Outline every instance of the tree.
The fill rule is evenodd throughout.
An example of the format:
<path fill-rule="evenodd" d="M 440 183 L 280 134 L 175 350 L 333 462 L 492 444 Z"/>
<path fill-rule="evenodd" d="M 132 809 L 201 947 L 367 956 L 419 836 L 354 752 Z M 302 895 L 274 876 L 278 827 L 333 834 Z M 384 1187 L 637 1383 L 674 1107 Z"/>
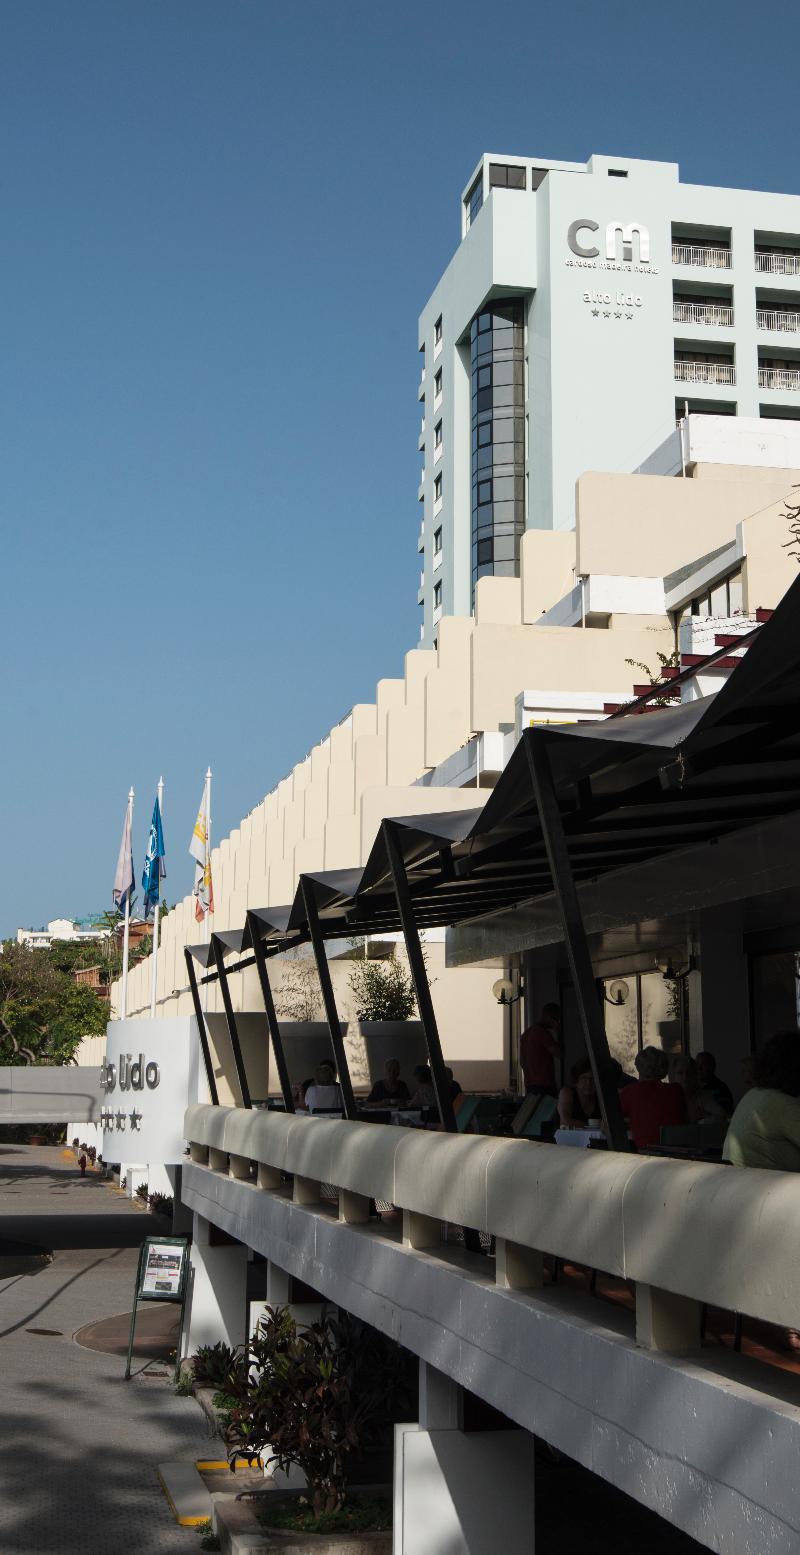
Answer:
<path fill-rule="evenodd" d="M 416 999 L 411 976 L 399 959 L 395 955 L 385 960 L 360 960 L 355 963 L 349 979 L 349 986 L 354 996 L 357 1019 L 364 1021 L 404 1021 L 412 1016 L 416 1007 Z"/>
<path fill-rule="evenodd" d="M 319 1019 L 322 1013 L 322 1003 L 317 972 L 313 959 L 301 952 L 293 952 L 280 962 L 282 976 L 280 983 L 276 986 L 274 996 L 276 1012 L 280 1018 L 300 1022 L 313 1022 Z"/>
<path fill-rule="evenodd" d="M 75 983 L 69 973 L 56 966 L 49 952 L 6 942 L 0 960 L 0 1064 L 15 1064 L 21 1061 L 38 1064 L 70 1063 L 84 1036 L 103 1034 L 108 1018 L 107 1006 L 92 989 Z"/>

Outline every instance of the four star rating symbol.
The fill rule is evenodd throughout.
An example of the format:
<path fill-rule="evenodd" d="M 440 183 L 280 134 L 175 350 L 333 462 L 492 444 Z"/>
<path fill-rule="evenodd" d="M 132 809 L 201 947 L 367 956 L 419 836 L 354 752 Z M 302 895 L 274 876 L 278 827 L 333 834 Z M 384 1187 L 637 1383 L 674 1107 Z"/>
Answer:
<path fill-rule="evenodd" d="M 102 1128 L 109 1132 L 125 1132 L 126 1123 L 130 1123 L 130 1132 L 139 1132 L 143 1114 L 134 1108 L 128 1113 L 120 1110 L 116 1114 L 113 1110 L 104 1108 L 99 1115 Z"/>

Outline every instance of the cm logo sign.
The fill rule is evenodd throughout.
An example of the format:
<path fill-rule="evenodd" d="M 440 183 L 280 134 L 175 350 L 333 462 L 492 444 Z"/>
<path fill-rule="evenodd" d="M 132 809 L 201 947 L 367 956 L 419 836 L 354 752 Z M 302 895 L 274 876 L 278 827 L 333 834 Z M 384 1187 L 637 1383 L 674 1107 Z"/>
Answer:
<path fill-rule="evenodd" d="M 610 261 L 633 261 L 634 238 L 638 247 L 638 263 L 648 263 L 650 258 L 650 239 L 648 227 L 636 222 L 625 224 L 618 221 L 610 221 L 605 230 L 605 258 Z M 567 239 L 570 250 L 577 256 L 584 259 L 598 258 L 601 250 L 594 244 L 581 239 L 580 235 L 599 232 L 599 223 L 589 219 L 578 219 L 569 225 Z"/>

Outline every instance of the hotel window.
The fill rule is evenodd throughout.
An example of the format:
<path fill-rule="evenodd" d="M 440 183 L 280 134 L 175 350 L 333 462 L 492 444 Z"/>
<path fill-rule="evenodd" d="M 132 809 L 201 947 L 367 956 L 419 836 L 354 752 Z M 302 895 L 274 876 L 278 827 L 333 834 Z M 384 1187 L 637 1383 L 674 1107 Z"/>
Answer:
<path fill-rule="evenodd" d="M 435 583 L 433 597 L 433 603 L 434 609 L 440 609 L 442 605 L 442 584 L 441 580 Z"/>
<path fill-rule="evenodd" d="M 471 323 L 471 566 L 473 595 L 476 582 L 482 575 L 519 576 L 519 550 L 525 523 L 524 307 L 521 299 L 493 300 Z"/>
<path fill-rule="evenodd" d="M 441 420 L 435 425 L 434 432 L 434 447 L 435 451 L 441 450 L 442 444 L 442 422 Z"/>
<path fill-rule="evenodd" d="M 692 598 L 688 613 L 685 609 L 681 615 L 690 614 L 703 617 L 708 616 L 730 617 L 743 612 L 743 592 L 741 571 L 737 571 L 715 584 L 702 595 Z"/>
<path fill-rule="evenodd" d="M 434 501 L 437 503 L 441 501 L 443 492 L 443 478 L 441 473 L 435 477 L 434 484 Z"/>
<path fill-rule="evenodd" d="M 491 163 L 489 171 L 490 188 L 499 187 L 505 187 L 517 189 L 526 189 L 526 168 L 519 166 Z"/>
<path fill-rule="evenodd" d="M 469 229 L 483 205 L 483 176 L 482 171 L 465 198 L 466 231 Z"/>
<path fill-rule="evenodd" d="M 441 368 L 437 370 L 434 379 L 434 396 L 435 400 L 441 396 L 442 392 L 442 370 Z"/>
<path fill-rule="evenodd" d="M 440 314 L 434 325 L 434 347 L 441 345 L 442 341 L 442 317 Z"/>
<path fill-rule="evenodd" d="M 442 528 L 438 527 L 434 532 L 433 543 L 434 541 L 433 548 L 434 556 L 438 556 L 442 551 Z"/>

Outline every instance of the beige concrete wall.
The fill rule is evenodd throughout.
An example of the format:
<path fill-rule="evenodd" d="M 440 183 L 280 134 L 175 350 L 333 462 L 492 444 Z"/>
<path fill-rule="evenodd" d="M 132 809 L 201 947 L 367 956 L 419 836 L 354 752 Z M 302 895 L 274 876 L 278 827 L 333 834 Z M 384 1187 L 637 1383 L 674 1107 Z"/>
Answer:
<path fill-rule="evenodd" d="M 742 543 L 745 554 L 742 568 L 744 609 L 750 615 L 760 608 L 774 609 L 798 575 L 798 560 L 784 548 L 791 539 L 785 501 L 781 499 L 744 520 L 741 526 Z M 797 502 L 798 494 L 793 492 L 788 500 Z"/>
<path fill-rule="evenodd" d="M 737 523 L 783 496 L 791 488 L 792 472 L 765 472 L 749 470 L 746 478 L 702 480 L 589 472 L 577 481 L 577 542 L 576 563 L 578 574 L 661 577 L 734 540 Z"/>
<path fill-rule="evenodd" d="M 576 535 L 574 531 L 555 531 L 529 530 L 523 535 L 521 545 L 522 607 L 523 621 L 534 624 L 540 617 L 568 594 L 574 585 L 576 561 Z"/>

